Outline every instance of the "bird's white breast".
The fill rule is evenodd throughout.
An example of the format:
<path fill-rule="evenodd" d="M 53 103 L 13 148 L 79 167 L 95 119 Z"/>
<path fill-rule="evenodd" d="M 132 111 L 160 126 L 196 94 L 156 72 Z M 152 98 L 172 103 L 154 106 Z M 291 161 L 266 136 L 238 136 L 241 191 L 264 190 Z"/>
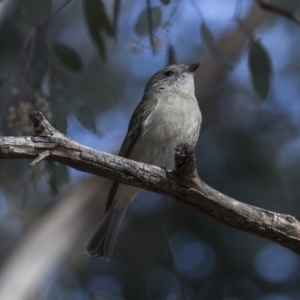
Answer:
<path fill-rule="evenodd" d="M 160 166 L 164 165 L 169 168 L 174 168 L 174 148 L 180 143 L 188 143 L 194 147 L 198 139 L 201 122 L 201 115 L 197 100 L 194 96 L 181 95 L 177 93 L 171 93 L 164 97 L 160 97 L 156 107 L 144 121 L 142 135 L 135 146 L 131 157 L 137 160 L 147 163 Z"/>

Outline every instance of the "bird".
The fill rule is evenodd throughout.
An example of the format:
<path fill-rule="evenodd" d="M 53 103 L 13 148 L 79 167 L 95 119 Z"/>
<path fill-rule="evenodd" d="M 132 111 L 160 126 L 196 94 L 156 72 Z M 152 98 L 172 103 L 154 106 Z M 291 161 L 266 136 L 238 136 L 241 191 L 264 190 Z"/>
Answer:
<path fill-rule="evenodd" d="M 119 151 L 119 156 L 131 159 L 136 161 L 158 166 L 163 166 L 169 169 L 174 169 L 175 159 L 175 147 L 181 143 L 187 143 L 195 148 L 200 132 L 202 117 L 195 93 L 194 74 L 200 64 L 195 63 L 190 65 L 178 64 L 173 64 L 163 68 L 151 77 L 146 86 L 142 99 L 134 111 L 130 120 L 127 133 Z M 129 204 L 137 195 L 140 191 L 139 188 L 123 184 L 117 182 L 113 182 L 110 189 L 105 208 L 105 215 L 103 221 L 90 240 L 86 247 L 86 252 L 92 256 L 98 256 L 107 260 L 111 258 L 117 235 L 119 226 Z"/>

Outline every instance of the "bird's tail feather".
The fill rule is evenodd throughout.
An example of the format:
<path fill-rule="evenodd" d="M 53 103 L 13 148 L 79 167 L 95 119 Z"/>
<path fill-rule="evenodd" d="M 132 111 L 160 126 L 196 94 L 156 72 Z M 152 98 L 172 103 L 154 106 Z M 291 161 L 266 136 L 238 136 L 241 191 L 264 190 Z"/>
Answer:
<path fill-rule="evenodd" d="M 108 260 L 111 258 L 119 226 L 123 216 L 126 208 L 121 210 L 112 210 L 108 211 L 103 221 L 91 239 L 86 248 L 86 251 L 92 256 L 97 256 L 104 257 Z"/>

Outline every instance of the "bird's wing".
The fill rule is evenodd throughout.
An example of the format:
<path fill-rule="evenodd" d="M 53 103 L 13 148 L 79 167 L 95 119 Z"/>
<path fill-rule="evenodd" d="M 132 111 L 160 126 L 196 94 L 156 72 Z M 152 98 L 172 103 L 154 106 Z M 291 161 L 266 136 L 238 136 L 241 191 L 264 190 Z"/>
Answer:
<path fill-rule="evenodd" d="M 128 158 L 135 144 L 143 129 L 143 123 L 153 111 L 157 105 L 158 101 L 157 99 L 149 100 L 150 99 L 145 100 L 143 99 L 136 108 L 132 116 L 129 124 L 128 131 L 120 149 L 119 156 Z M 110 209 L 117 191 L 119 182 L 114 182 L 111 187 L 109 195 L 107 201 L 105 211 L 106 213 Z"/>

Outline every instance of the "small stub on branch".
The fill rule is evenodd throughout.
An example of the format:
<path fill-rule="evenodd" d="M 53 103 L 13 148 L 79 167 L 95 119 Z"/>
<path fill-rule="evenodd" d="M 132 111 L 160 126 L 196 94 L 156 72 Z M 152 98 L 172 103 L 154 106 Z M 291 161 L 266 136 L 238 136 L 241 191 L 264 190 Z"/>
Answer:
<path fill-rule="evenodd" d="M 48 136 L 53 134 L 54 131 L 56 131 L 54 127 L 51 126 L 51 125 L 44 116 L 41 112 L 34 110 L 29 114 L 29 116 L 31 120 L 34 124 L 34 133 L 37 135 L 44 135 Z"/>
<path fill-rule="evenodd" d="M 31 167 L 35 166 L 38 163 L 49 156 L 50 155 L 50 151 L 47 150 L 43 152 L 38 155 L 38 157 L 33 160 L 29 165 Z"/>
<path fill-rule="evenodd" d="M 191 184 L 198 186 L 201 182 L 197 172 L 195 156 L 194 148 L 190 145 L 186 143 L 181 143 L 183 144 L 178 144 L 176 148 L 175 149 L 175 169 L 176 175 L 181 182 Z"/>

